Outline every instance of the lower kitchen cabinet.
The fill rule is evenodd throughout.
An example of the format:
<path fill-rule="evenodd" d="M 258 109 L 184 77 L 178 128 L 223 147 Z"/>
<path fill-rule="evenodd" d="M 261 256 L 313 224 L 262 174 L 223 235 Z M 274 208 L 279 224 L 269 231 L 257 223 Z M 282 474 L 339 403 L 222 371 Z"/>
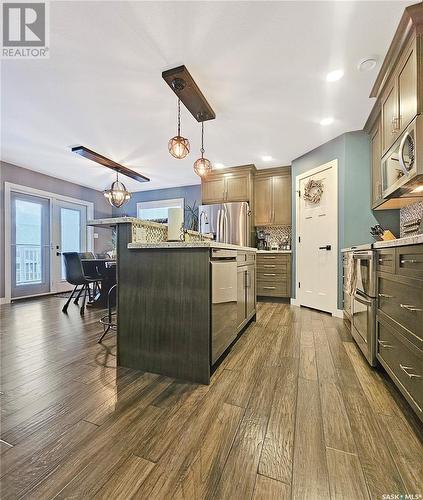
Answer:
<path fill-rule="evenodd" d="M 256 274 L 255 253 L 251 252 L 238 252 L 237 285 L 238 322 L 238 330 L 241 330 L 250 319 L 254 316 L 256 307 Z"/>
<path fill-rule="evenodd" d="M 269 253 L 257 253 L 257 296 L 278 297 L 282 298 L 291 296 L 291 254 L 279 253 L 267 252 Z"/>
<path fill-rule="evenodd" d="M 378 292 L 377 327 L 377 358 L 423 422 L 423 273 L 423 245 L 410 245 L 392 248 L 385 248 L 378 250 L 377 268 Z"/>

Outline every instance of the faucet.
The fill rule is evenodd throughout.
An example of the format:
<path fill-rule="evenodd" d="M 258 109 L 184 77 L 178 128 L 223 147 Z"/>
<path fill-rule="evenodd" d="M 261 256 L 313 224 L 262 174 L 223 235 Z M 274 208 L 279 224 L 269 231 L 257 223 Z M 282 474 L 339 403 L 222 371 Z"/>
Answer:
<path fill-rule="evenodd" d="M 201 230 L 202 221 L 204 218 L 204 226 L 209 224 L 208 216 L 206 211 L 202 210 L 200 213 L 199 220 L 199 225 L 200 241 L 203 241 L 204 239 L 203 234 L 204 234 Z"/>

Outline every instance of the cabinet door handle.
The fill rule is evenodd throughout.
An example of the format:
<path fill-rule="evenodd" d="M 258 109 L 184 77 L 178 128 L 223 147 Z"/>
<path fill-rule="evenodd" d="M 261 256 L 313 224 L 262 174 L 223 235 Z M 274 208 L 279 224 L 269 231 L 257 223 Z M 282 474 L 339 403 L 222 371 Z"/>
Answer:
<path fill-rule="evenodd" d="M 411 312 L 420 312 L 423 310 L 418 308 L 412 305 L 404 304 L 402 304 L 401 302 L 400 307 L 407 310 Z"/>
<path fill-rule="evenodd" d="M 378 343 L 384 348 L 392 348 L 393 346 L 386 341 L 378 339 Z"/>
<path fill-rule="evenodd" d="M 276 276 L 276 274 L 274 273 L 264 273 L 263 276 Z"/>
<path fill-rule="evenodd" d="M 270 289 L 274 290 L 276 287 L 269 286 L 265 286 L 262 288 L 266 289 Z"/>
<path fill-rule="evenodd" d="M 401 265 L 402 264 L 409 263 L 415 264 L 419 262 L 420 261 L 418 261 L 414 259 L 404 259 L 400 260 Z"/>
<path fill-rule="evenodd" d="M 270 268 L 274 268 L 277 266 L 273 265 L 265 265 L 263 267 Z"/>
<path fill-rule="evenodd" d="M 379 297 L 387 298 L 389 299 L 394 297 L 392 296 L 387 294 L 381 293 L 378 294 Z"/>
<path fill-rule="evenodd" d="M 270 260 L 270 259 L 273 260 L 277 258 L 273 256 L 268 257 L 267 256 L 263 257 L 263 259 Z"/>
<path fill-rule="evenodd" d="M 421 376 L 413 373 L 409 373 L 408 370 L 414 370 L 414 368 L 413 367 L 405 366 L 401 364 L 400 363 L 400 368 L 404 371 L 409 378 L 421 378 Z"/>

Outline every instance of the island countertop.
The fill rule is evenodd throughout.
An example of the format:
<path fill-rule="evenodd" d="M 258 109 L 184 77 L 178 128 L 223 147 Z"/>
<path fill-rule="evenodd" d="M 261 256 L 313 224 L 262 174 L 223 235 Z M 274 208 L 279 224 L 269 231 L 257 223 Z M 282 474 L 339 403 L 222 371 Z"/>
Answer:
<path fill-rule="evenodd" d="M 142 243 L 138 242 L 130 243 L 128 245 L 128 249 L 164 249 L 175 248 L 173 249 L 181 248 L 185 249 L 190 248 L 219 248 L 223 249 L 244 251 L 257 252 L 257 249 L 252 247 L 245 247 L 237 245 L 216 242 L 214 241 L 202 241 L 192 242 L 177 241 L 173 242 Z"/>

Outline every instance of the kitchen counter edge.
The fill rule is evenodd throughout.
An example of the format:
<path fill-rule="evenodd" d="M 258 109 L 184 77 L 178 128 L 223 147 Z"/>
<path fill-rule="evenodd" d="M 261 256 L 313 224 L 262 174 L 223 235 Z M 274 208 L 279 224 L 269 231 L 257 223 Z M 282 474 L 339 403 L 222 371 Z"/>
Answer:
<path fill-rule="evenodd" d="M 175 248 L 173 249 L 182 248 L 217 248 L 244 251 L 257 252 L 257 249 L 252 247 L 244 247 L 236 245 L 206 241 L 200 241 L 198 242 L 169 242 L 147 243 L 142 243 L 136 242 L 128 244 L 128 249 L 162 249 Z"/>

